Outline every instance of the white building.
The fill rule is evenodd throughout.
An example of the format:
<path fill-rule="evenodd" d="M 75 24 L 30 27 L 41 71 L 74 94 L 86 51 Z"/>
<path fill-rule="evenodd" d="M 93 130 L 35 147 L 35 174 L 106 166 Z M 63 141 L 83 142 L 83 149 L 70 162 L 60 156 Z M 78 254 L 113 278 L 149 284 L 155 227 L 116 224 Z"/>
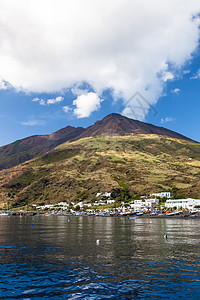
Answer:
<path fill-rule="evenodd" d="M 106 192 L 105 191 L 104 196 L 109 197 L 111 197 L 111 192 Z"/>
<path fill-rule="evenodd" d="M 154 193 L 150 194 L 151 198 L 153 196 L 158 197 L 162 197 L 160 198 L 165 197 L 170 198 L 171 196 L 170 192 L 163 192 L 159 193 Z"/>
<path fill-rule="evenodd" d="M 82 202 L 79 202 L 73 206 L 75 207 L 79 206 L 81 209 L 84 205 L 84 202 L 80 201 Z"/>
<path fill-rule="evenodd" d="M 103 193 L 98 193 L 97 192 L 96 197 L 98 197 Z"/>
<path fill-rule="evenodd" d="M 176 207 L 178 209 L 183 209 L 194 210 L 196 206 L 200 206 L 200 199 L 195 199 L 190 198 L 186 199 L 166 200 L 165 207 L 168 208 L 172 208 Z"/>
<path fill-rule="evenodd" d="M 142 209 L 142 211 L 146 209 L 145 202 L 144 202 L 141 200 L 134 200 L 134 204 L 130 204 L 130 206 L 133 210 L 134 208 L 134 211 L 141 211 Z"/>
<path fill-rule="evenodd" d="M 53 209 L 54 207 L 54 205 L 47 204 L 42 206 L 37 206 L 36 209 L 43 209 L 41 210 L 49 209 Z"/>
<path fill-rule="evenodd" d="M 158 205 L 159 201 L 158 199 L 154 198 L 152 199 L 146 199 L 145 202 L 145 206 L 148 208 L 154 208 Z"/>
<path fill-rule="evenodd" d="M 111 192 L 105 192 L 104 194 L 100 193 L 98 193 L 97 192 L 96 197 L 102 196 L 103 198 L 103 196 L 107 197 L 111 197 Z"/>
<path fill-rule="evenodd" d="M 94 206 L 105 205 L 106 203 L 106 201 L 100 200 L 99 201 L 95 201 L 93 204 Z"/>
<path fill-rule="evenodd" d="M 60 202 L 56 204 L 59 206 L 68 207 L 70 205 L 68 203 L 64 202 Z"/>
<path fill-rule="evenodd" d="M 91 203 L 85 203 L 84 206 L 89 207 L 93 206 L 92 205 Z"/>
<path fill-rule="evenodd" d="M 115 200 L 106 200 L 107 205 L 108 204 L 112 204 L 116 202 Z"/>

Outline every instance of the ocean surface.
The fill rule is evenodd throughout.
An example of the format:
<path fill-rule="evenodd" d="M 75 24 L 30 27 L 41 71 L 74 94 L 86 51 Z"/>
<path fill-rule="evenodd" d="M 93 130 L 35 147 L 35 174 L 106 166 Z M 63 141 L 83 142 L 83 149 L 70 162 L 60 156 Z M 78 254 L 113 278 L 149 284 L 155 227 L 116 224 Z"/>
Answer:
<path fill-rule="evenodd" d="M 0 216 L 0 299 L 200 299 L 200 220 L 172 219 L 135 219 L 131 220 L 123 218 L 99 217 L 70 217 L 60 216 L 12 217 Z M 95 242 L 99 238 L 99 245 Z M 168 238 L 163 238 L 166 233 Z"/>

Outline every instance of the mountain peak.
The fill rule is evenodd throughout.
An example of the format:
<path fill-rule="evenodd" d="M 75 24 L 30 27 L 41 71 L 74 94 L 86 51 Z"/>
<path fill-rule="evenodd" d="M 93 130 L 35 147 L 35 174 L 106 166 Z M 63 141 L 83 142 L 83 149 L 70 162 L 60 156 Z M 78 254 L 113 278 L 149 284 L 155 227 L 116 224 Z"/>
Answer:
<path fill-rule="evenodd" d="M 166 136 L 168 137 L 181 139 L 185 140 L 192 141 L 192 140 L 182 135 L 170 130 L 137 120 L 132 119 L 121 115 L 117 113 L 111 113 L 103 118 L 103 119 L 94 123 L 94 125 L 90 126 L 83 131 L 76 139 L 95 136 L 119 136 L 131 134 L 154 134 Z"/>
<path fill-rule="evenodd" d="M 123 117 L 121 114 L 117 113 L 111 113 L 109 114 L 102 119 L 103 120 L 113 118 L 119 118 Z"/>
<path fill-rule="evenodd" d="M 71 126 L 67 126 L 51 134 L 47 135 L 37 135 L 20 140 L 6 146 L 0 147 L 0 169 L 9 168 L 46 153 L 47 152 L 61 144 L 67 141 L 76 140 L 87 137 L 102 136 L 119 136 L 135 134 L 153 134 L 190 141 L 190 142 L 194 142 L 194 141 L 182 135 L 168 129 L 125 117 L 117 113 L 111 113 L 103 118 L 103 119 L 94 123 L 94 125 L 84 128 L 80 127 L 76 128 Z"/>

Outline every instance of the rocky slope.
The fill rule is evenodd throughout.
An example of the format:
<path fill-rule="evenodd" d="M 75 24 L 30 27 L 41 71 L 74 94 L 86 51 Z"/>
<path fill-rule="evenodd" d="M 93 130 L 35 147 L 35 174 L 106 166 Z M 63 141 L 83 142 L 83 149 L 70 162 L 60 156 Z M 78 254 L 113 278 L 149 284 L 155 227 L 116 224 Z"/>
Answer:
<path fill-rule="evenodd" d="M 68 202 L 75 201 L 94 201 L 96 193 L 100 192 L 104 193 L 114 190 L 118 193 L 119 199 L 126 201 L 126 200 L 140 195 L 169 190 L 171 190 L 174 186 L 178 189 L 178 193 L 193 197 L 200 197 L 200 144 L 181 139 L 176 139 L 160 135 L 145 134 L 130 134 L 132 135 L 106 137 L 98 136 L 85 138 L 72 142 L 66 142 L 42 156 L 31 161 L 22 164 L 11 169 L 0 171 L 0 203 L 10 202 L 10 205 L 17 207 L 32 203 L 46 204 L 59 202 L 64 200 Z"/>
<path fill-rule="evenodd" d="M 87 137 L 98 136 L 120 136 L 132 134 L 152 134 L 163 135 L 169 137 L 192 141 L 192 140 L 180 134 L 162 127 L 160 127 L 147 123 L 132 119 L 128 118 L 116 113 L 112 113 L 104 118 L 100 121 L 95 122 L 95 124 L 85 129 L 76 139 Z"/>
<path fill-rule="evenodd" d="M 135 120 L 122 116 L 119 114 L 114 113 L 107 116 L 100 121 L 97 121 L 94 125 L 90 126 L 85 129 L 81 127 L 77 128 L 72 127 L 68 126 L 56 132 L 49 135 L 39 135 L 28 137 L 5 146 L 0 147 L 0 170 L 12 167 L 36 157 L 38 157 L 46 153 L 61 144 L 67 141 L 78 140 L 82 138 L 88 137 L 101 136 L 121 136 L 133 134 L 154 134 L 174 138 L 190 141 L 193 141 L 186 137 L 175 132 L 162 127 L 155 126 L 151 124 L 146 123 Z"/>
<path fill-rule="evenodd" d="M 37 135 L 18 140 L 13 143 L 0 147 L 0 170 L 10 168 L 19 164 L 46 153 L 52 149 L 63 143 L 76 137 L 81 134 L 85 129 L 80 127 L 76 128 L 68 126 L 56 132 L 49 135 Z"/>

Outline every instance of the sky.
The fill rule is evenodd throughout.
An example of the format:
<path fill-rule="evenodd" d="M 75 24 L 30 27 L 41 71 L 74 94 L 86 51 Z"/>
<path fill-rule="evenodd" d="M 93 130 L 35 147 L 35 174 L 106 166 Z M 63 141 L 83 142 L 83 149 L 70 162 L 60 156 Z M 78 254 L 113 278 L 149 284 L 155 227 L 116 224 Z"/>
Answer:
<path fill-rule="evenodd" d="M 111 112 L 119 113 L 128 117 L 171 129 L 196 140 L 200 142 L 200 123 L 199 119 L 200 107 L 200 4 L 199 0 L 164 0 L 160 1 L 154 0 L 55 0 L 0 0 L 0 146 L 4 145 L 25 137 L 37 134 L 49 134 L 68 125 L 86 127 L 101 119 Z"/>

